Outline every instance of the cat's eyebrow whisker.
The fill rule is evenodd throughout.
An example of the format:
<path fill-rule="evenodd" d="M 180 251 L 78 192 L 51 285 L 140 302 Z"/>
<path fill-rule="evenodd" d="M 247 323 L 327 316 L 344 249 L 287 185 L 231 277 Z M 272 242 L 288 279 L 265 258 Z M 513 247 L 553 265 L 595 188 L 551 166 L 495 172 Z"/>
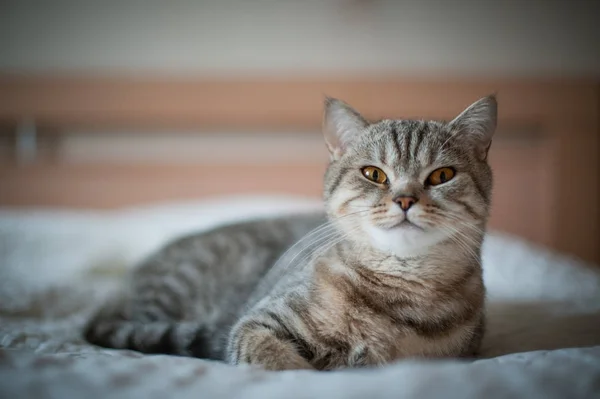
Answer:
<path fill-rule="evenodd" d="M 437 151 L 440 153 L 442 153 L 445 149 L 445 147 L 451 140 L 459 135 L 457 130 L 455 130 L 450 133 L 450 137 L 447 139 L 445 141 L 440 147 L 441 148 Z"/>

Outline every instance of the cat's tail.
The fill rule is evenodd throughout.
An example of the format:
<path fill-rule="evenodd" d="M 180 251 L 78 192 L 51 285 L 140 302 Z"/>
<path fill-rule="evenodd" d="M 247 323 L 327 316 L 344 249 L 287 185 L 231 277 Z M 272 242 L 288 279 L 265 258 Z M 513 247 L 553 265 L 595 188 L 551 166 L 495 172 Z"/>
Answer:
<path fill-rule="evenodd" d="M 119 311 L 118 305 L 114 302 L 104 307 L 86 324 L 83 335 L 88 342 L 101 347 L 117 349 L 128 349 L 150 354 L 168 354 L 206 358 L 212 358 L 206 330 L 195 322 L 184 321 L 164 320 L 145 321 L 129 319 Z"/>

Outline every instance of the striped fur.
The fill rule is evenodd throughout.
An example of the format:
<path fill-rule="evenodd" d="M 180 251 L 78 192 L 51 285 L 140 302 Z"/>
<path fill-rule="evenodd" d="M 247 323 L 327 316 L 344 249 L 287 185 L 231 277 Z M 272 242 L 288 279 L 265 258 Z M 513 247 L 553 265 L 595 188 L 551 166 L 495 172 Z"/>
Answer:
<path fill-rule="evenodd" d="M 475 356 L 485 325 L 484 311 L 485 291 L 482 279 L 480 251 L 490 207 L 492 175 L 486 160 L 496 122 L 496 100 L 491 96 L 478 101 L 451 122 L 400 120 L 384 120 L 371 124 L 342 101 L 327 99 L 323 131 L 332 158 L 323 183 L 326 215 L 304 215 L 242 223 L 183 238 L 168 245 L 135 269 L 123 294 L 102 307 L 88 324 L 84 335 L 90 342 L 108 347 L 133 349 L 148 353 L 167 353 L 225 360 L 234 364 L 254 364 L 270 370 L 301 369 L 323 370 L 380 365 L 405 357 L 444 357 Z M 427 183 L 430 172 L 442 167 L 454 168 L 455 177 L 435 187 Z M 374 184 L 360 172 L 366 165 L 380 168 L 388 177 L 386 184 Z M 405 213 L 395 201 L 398 196 L 412 196 L 417 202 Z"/>

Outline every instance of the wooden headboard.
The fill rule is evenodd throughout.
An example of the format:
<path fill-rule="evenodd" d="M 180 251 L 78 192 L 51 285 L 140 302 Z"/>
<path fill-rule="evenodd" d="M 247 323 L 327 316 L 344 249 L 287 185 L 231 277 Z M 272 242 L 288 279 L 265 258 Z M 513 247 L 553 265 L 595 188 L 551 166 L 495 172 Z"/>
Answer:
<path fill-rule="evenodd" d="M 5 155 L 0 164 L 0 206 L 23 207 L 40 206 L 92 208 L 111 208 L 153 202 L 245 193 L 283 193 L 320 196 L 322 174 L 325 167 L 322 158 L 307 158 L 272 165 L 231 162 L 220 166 L 218 175 L 207 162 L 181 163 L 106 163 L 98 162 L 70 163 L 57 159 L 37 159 L 30 145 L 37 135 L 47 138 L 58 137 L 65 131 L 87 130 L 118 131 L 126 128 L 141 131 L 238 131 L 250 135 L 256 132 L 278 134 L 288 131 L 317 131 L 320 125 L 322 101 L 325 94 L 344 99 L 371 119 L 416 117 L 448 120 L 481 96 L 497 92 L 500 105 L 498 132 L 490 155 L 496 178 L 491 227 L 600 263 L 600 133 L 599 85 L 596 81 L 465 79 L 335 78 L 253 79 L 240 80 L 102 77 L 42 77 L 0 75 L 0 129 L 7 138 L 20 131 L 21 146 L 11 155 Z"/>

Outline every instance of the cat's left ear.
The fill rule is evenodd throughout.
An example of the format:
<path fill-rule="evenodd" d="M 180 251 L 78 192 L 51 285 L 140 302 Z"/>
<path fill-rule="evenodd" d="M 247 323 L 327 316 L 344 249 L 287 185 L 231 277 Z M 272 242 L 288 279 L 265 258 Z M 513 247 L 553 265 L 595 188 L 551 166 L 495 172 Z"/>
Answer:
<path fill-rule="evenodd" d="M 473 143 L 476 152 L 481 160 L 485 160 L 487 156 L 497 124 L 497 101 L 494 95 L 490 95 L 479 100 L 472 104 L 457 117 L 448 124 L 451 129 L 456 129 L 457 133 L 462 135 L 462 138 Z"/>
<path fill-rule="evenodd" d="M 359 113 L 343 101 L 337 99 L 326 97 L 324 107 L 323 130 L 324 137 L 332 159 L 333 160 L 339 159 L 353 138 L 359 135 L 369 124 Z"/>

